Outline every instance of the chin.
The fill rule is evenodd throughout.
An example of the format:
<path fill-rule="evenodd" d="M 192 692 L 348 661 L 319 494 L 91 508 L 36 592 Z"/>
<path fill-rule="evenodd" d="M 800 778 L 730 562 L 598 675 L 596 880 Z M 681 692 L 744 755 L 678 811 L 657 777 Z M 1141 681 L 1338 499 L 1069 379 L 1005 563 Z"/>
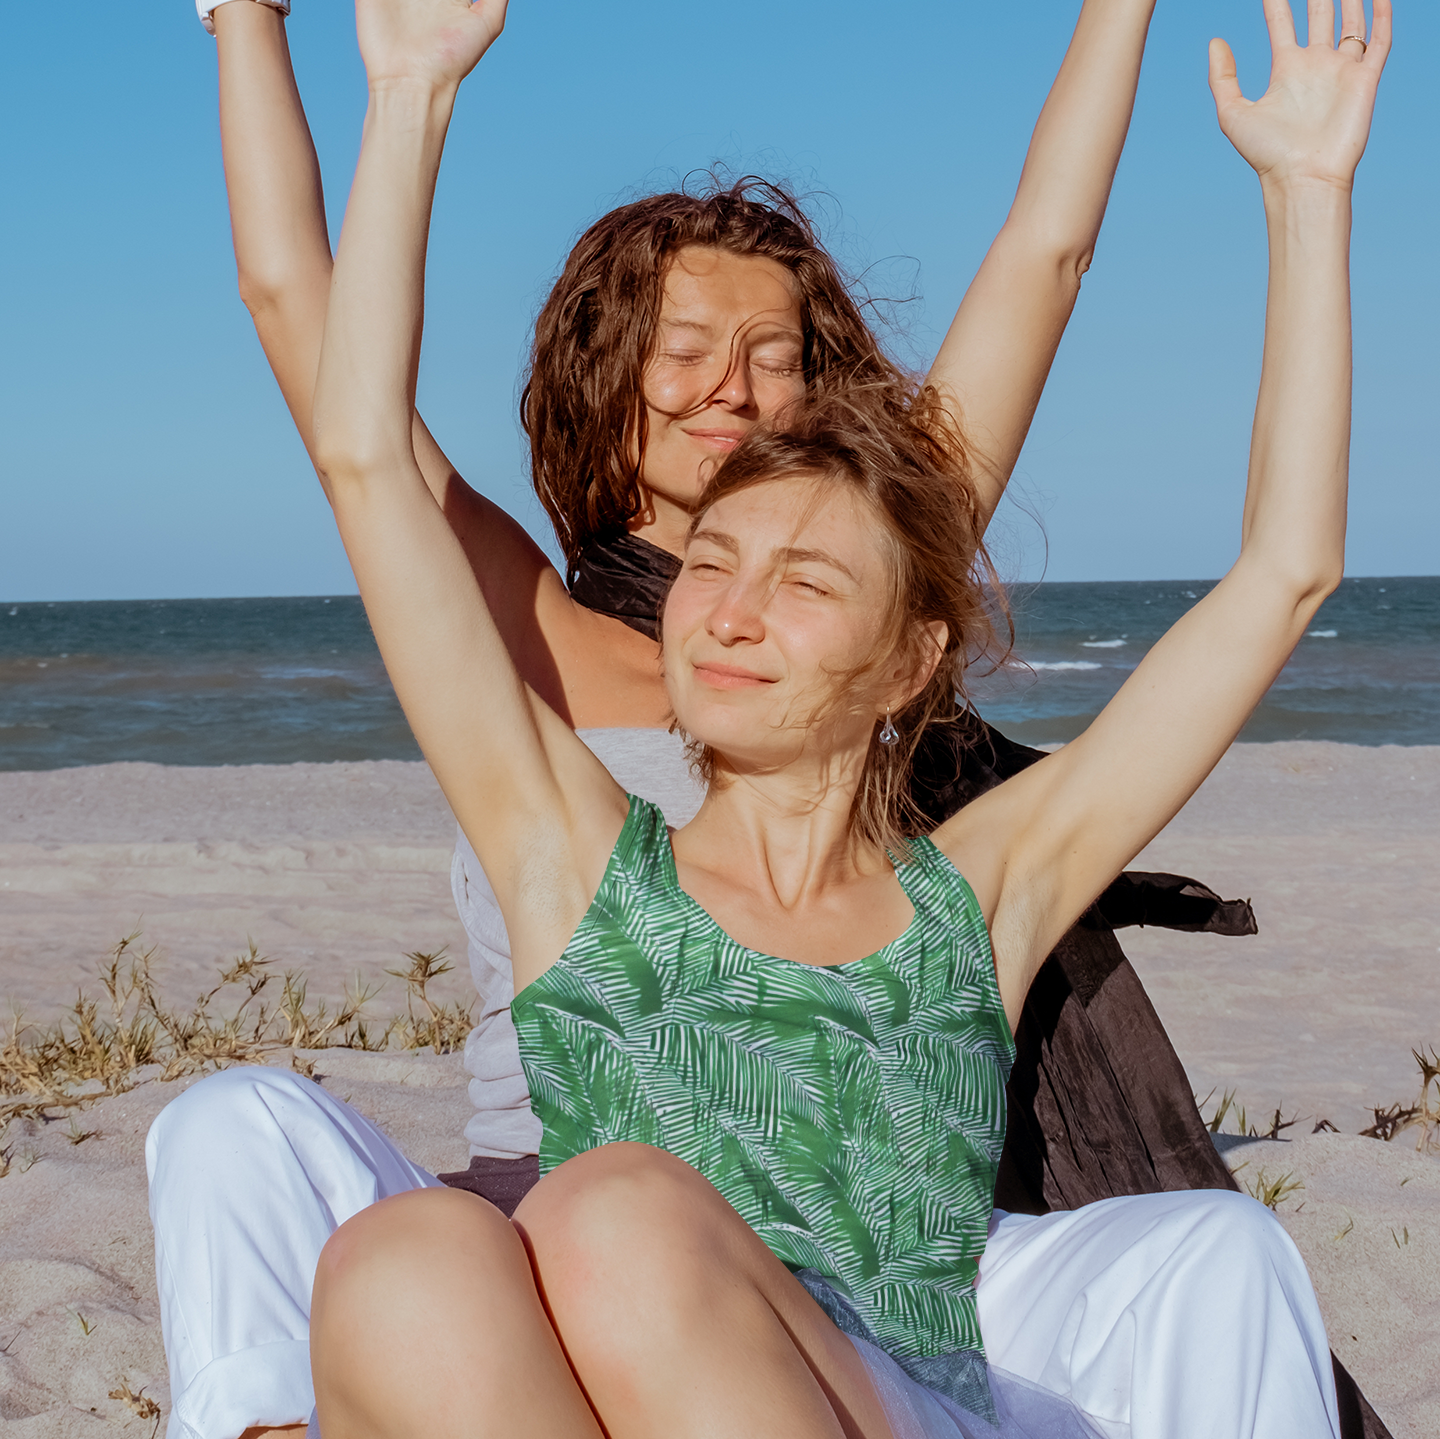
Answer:
<path fill-rule="evenodd" d="M 725 762 L 726 767 L 744 771 L 773 770 L 792 762 L 803 751 L 807 731 L 781 723 L 769 707 L 700 700 L 691 695 L 683 702 L 673 705 L 678 725 L 692 744 L 707 747 Z"/>

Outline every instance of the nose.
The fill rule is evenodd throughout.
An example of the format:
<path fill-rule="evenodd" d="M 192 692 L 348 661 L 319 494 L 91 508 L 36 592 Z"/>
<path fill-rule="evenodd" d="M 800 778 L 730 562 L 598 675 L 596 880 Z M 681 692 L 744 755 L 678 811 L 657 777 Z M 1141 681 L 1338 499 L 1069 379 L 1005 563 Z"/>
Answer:
<path fill-rule="evenodd" d="M 768 588 L 759 577 L 737 576 L 717 598 L 707 618 L 707 632 L 726 647 L 748 642 L 759 642 L 764 636 L 764 611 Z"/>
<path fill-rule="evenodd" d="M 743 349 L 738 348 L 727 357 L 728 362 L 726 371 L 720 381 L 706 398 L 706 405 L 722 405 L 731 412 L 752 418 L 758 411 L 749 364 Z"/>

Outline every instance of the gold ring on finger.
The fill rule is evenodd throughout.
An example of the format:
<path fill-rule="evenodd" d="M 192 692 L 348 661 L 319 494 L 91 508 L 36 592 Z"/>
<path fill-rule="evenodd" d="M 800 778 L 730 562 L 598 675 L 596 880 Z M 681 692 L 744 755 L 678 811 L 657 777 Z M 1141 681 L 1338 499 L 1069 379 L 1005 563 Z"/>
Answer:
<path fill-rule="evenodd" d="M 1362 58 L 1368 50 L 1368 46 L 1363 36 L 1352 34 L 1342 36 L 1337 46 L 1342 45 L 1348 41 L 1353 41 L 1361 45 L 1362 52 Z"/>

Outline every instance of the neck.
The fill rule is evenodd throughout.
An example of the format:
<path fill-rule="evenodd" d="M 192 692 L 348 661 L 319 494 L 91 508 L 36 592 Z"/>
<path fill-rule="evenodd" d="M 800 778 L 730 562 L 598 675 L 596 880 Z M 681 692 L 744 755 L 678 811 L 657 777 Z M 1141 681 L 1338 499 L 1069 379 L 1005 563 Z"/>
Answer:
<path fill-rule="evenodd" d="M 756 771 L 718 761 L 716 778 L 696 819 L 675 835 L 676 856 L 685 866 L 710 871 L 759 895 L 768 895 L 786 911 L 801 908 L 828 889 L 889 864 L 884 852 L 854 836 L 851 815 L 865 758 L 864 748 L 855 753 L 806 755 L 780 770 Z"/>
<path fill-rule="evenodd" d="M 654 491 L 642 488 L 642 509 L 627 525 L 628 531 L 676 557 L 683 557 L 692 517 L 690 510 Z"/>

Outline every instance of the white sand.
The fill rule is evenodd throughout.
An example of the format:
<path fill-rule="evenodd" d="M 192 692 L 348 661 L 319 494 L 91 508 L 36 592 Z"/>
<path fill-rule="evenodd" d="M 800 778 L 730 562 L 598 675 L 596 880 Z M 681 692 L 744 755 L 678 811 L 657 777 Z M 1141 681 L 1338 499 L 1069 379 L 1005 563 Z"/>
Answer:
<path fill-rule="evenodd" d="M 1440 747 L 1361 748 L 1324 743 L 1235 746 L 1192 801 L 1132 867 L 1187 872 L 1228 897 L 1253 897 L 1260 933 L 1244 940 L 1131 928 L 1120 935 L 1200 1095 L 1233 1089 L 1252 1120 L 1265 1110 L 1328 1119 L 1350 1134 L 1372 1122 L 1371 1106 L 1413 1101 L 1419 1083 L 1411 1049 L 1440 1043 Z"/>
<path fill-rule="evenodd" d="M 127 764 L 45 774 L 0 774 L 0 1000 L 53 1016 L 112 944 L 142 918 L 175 998 L 188 999 L 212 982 L 215 963 L 243 950 L 249 935 L 282 965 L 306 969 L 313 994 L 339 995 L 353 972 L 378 977 L 408 949 L 464 948 L 447 889 L 452 820 L 424 766 L 378 763 L 194 771 Z M 1236 747 L 1187 809 L 1137 864 L 1191 873 L 1226 894 L 1254 897 L 1262 934 L 1246 941 L 1128 930 L 1123 937 L 1201 1096 L 1213 1086 L 1236 1089 L 1252 1116 L 1276 1104 L 1357 1130 L 1369 1105 L 1414 1097 L 1413 1045 L 1440 1043 L 1440 894 L 1440 749 L 1363 749 L 1319 743 Z M 107 1395 L 124 1380 L 169 1408 L 157 1319 L 141 1150 L 147 1124 L 179 1087 L 152 1081 L 76 1117 L 96 1137 L 72 1145 L 65 1123 L 13 1126 L 3 1140 L 15 1167 L 0 1183 L 0 1439 L 97 1434 L 118 1425 L 139 1439 L 154 1428 Z M 1289 1172 L 1305 1182 L 1278 1210 L 1309 1264 L 1335 1346 L 1398 1439 L 1432 1439 L 1440 1421 L 1440 1159 L 1415 1155 L 1405 1136 L 1388 1145 L 1347 1135 L 1306 1135 L 1286 1144 L 1251 1144 L 1226 1155 L 1243 1180 Z M 463 1166 L 466 1098 L 455 1058 L 321 1054 L 318 1072 L 432 1170 Z M 402 1002 L 393 980 L 376 1012 Z"/>
<path fill-rule="evenodd" d="M 155 1425 L 108 1396 L 124 1384 L 161 1404 L 163 1422 L 169 1411 L 169 1390 L 160 1328 L 143 1156 L 144 1137 L 157 1112 L 187 1084 L 150 1082 L 124 1095 L 103 1100 L 76 1116 L 75 1132 L 98 1131 L 79 1144 L 71 1143 L 69 1122 L 12 1125 L 5 1140 L 14 1168 L 0 1184 L 0 1435 L 5 1439 L 67 1439 L 124 1432 L 136 1439 L 147 1439 Z M 461 1131 L 470 1109 L 458 1056 L 378 1055 L 332 1049 L 301 1056 L 315 1061 L 317 1078 L 395 1137 L 408 1155 L 433 1172 L 464 1168 L 469 1159 Z"/>
<path fill-rule="evenodd" d="M 453 817 L 427 767 L 420 763 L 368 762 L 319 765 L 182 768 L 133 763 L 44 772 L 0 774 L 0 1014 L 16 1005 L 32 1018 L 50 1018 L 74 999 L 75 989 L 119 939 L 141 927 L 147 943 L 156 945 L 164 991 L 174 1000 L 189 1001 L 214 983 L 217 964 L 245 952 L 250 938 L 282 968 L 302 968 L 310 978 L 312 997 L 340 998 L 355 975 L 386 986 L 376 1011 L 400 1004 L 401 985 L 384 977 L 406 951 L 447 949 L 463 972 L 466 944 L 449 889 L 449 866 L 455 832 Z M 464 974 L 445 994 L 461 995 L 469 985 Z"/>

